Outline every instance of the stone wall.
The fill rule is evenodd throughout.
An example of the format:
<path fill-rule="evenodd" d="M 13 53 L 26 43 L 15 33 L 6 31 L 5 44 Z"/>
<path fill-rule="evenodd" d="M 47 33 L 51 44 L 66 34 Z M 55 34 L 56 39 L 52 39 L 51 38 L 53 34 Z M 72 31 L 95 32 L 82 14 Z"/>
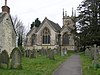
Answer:
<path fill-rule="evenodd" d="M 1 27 L 2 25 L 1 29 L 2 27 L 2 30 L 0 30 L 2 35 L 4 35 L 0 37 L 2 38 L 0 38 L 2 41 L 2 50 L 7 50 L 8 54 L 10 55 L 10 54 L 15 46 L 16 46 L 16 35 L 14 30 L 13 27 L 11 20 L 8 14 L 6 14 L 3 20 Z"/>

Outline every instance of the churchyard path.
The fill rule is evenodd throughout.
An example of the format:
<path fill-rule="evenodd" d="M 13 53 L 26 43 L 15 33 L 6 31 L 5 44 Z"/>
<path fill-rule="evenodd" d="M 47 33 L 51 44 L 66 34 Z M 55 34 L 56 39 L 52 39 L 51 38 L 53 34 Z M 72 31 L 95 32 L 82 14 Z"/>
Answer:
<path fill-rule="evenodd" d="M 80 56 L 78 54 L 74 54 L 76 55 L 73 55 L 67 59 L 64 63 L 60 65 L 58 69 L 56 69 L 52 75 L 82 75 L 82 70 L 81 65 Z"/>

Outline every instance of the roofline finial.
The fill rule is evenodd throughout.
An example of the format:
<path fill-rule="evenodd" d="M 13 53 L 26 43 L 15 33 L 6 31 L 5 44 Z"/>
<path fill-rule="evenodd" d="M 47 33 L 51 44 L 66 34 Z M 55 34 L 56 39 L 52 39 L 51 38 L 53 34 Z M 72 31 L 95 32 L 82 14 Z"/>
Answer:
<path fill-rule="evenodd" d="M 5 0 L 5 6 L 7 6 L 7 0 Z"/>
<path fill-rule="evenodd" d="M 67 18 L 67 11 L 65 11 L 65 15 Z"/>
<path fill-rule="evenodd" d="M 63 9 L 63 19 L 64 17 L 64 7 Z"/>
<path fill-rule="evenodd" d="M 73 6 L 72 9 L 72 17 L 74 16 L 73 13 L 74 13 L 73 10 Z"/>
<path fill-rule="evenodd" d="M 74 15 L 76 18 L 76 10 L 74 10 Z"/>

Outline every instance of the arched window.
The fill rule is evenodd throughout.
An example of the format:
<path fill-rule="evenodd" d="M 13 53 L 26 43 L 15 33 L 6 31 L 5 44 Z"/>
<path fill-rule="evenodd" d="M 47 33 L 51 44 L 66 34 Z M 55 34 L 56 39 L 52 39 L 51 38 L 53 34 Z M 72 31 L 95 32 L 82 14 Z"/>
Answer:
<path fill-rule="evenodd" d="M 62 44 L 64 45 L 68 45 L 69 43 L 69 35 L 66 33 L 63 34 Z"/>
<path fill-rule="evenodd" d="M 43 33 L 42 38 L 43 45 L 44 44 L 50 44 L 50 32 L 48 28 L 44 28 L 42 35 Z"/>

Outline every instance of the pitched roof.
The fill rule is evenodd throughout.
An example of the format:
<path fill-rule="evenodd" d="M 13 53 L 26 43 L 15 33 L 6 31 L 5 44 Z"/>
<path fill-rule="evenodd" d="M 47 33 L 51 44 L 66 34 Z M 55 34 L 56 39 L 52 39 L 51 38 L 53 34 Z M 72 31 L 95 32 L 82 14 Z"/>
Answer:
<path fill-rule="evenodd" d="M 52 25 L 51 26 L 56 32 L 60 32 L 61 28 L 57 23 L 55 23 L 52 21 L 48 19 L 47 20 L 47 16 L 43 21 L 39 27 L 36 32 L 39 31 L 39 30 L 43 25 L 46 21 L 50 24 L 48 25 Z"/>
<path fill-rule="evenodd" d="M 2 22 L 4 18 L 7 13 L 5 13 L 1 12 L 0 15 L 0 24 Z M 17 36 L 17 34 L 14 27 L 12 19 L 9 13 L 9 16 L 11 20 L 12 25 L 15 33 Z"/>
<path fill-rule="evenodd" d="M 56 29 L 54 30 L 60 31 L 61 29 L 61 28 L 58 23 L 54 23 L 54 22 L 48 19 L 47 19 L 51 25 Z"/>

